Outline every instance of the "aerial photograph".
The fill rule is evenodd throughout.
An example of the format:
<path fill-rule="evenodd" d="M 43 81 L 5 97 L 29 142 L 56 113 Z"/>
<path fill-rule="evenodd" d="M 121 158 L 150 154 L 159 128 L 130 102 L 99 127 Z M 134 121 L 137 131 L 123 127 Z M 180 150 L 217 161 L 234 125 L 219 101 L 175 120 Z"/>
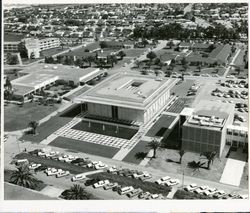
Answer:
<path fill-rule="evenodd" d="M 219 200 L 240 200 L 249 199 L 248 160 L 248 117 L 248 3 L 148 3 L 111 3 L 107 4 L 93 3 L 41 4 L 38 0 L 37 4 L 3 4 L 3 56 L 4 112 L 3 119 L 4 131 L 3 136 L 4 160 L 4 200 Z"/>

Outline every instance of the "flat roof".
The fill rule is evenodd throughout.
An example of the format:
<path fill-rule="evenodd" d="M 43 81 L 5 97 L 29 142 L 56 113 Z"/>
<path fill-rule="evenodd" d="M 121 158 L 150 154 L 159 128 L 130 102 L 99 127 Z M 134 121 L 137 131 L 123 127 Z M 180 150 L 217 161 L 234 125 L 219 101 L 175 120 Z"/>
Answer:
<path fill-rule="evenodd" d="M 186 107 L 181 111 L 180 115 L 183 116 L 191 116 L 193 114 L 194 110 L 194 108 Z"/>
<path fill-rule="evenodd" d="M 17 85 L 31 87 L 35 87 L 35 86 L 47 81 L 48 81 L 58 76 L 56 76 L 52 74 L 40 73 L 31 73 L 33 74 L 26 75 L 20 78 L 14 79 L 12 82 L 12 84 Z"/>
<path fill-rule="evenodd" d="M 159 79 L 158 77 L 146 76 L 139 75 L 130 73 L 119 73 L 112 76 L 101 83 L 94 88 L 90 90 L 85 95 L 78 97 L 82 101 L 91 102 L 111 105 L 131 107 L 139 108 L 143 109 L 162 93 L 162 92 L 167 90 L 174 86 L 177 80 L 168 78 Z"/>
<path fill-rule="evenodd" d="M 201 100 L 196 106 L 194 111 L 194 115 L 213 116 L 225 119 L 232 113 L 234 113 L 234 104 L 231 103 L 217 102 L 206 100 Z"/>

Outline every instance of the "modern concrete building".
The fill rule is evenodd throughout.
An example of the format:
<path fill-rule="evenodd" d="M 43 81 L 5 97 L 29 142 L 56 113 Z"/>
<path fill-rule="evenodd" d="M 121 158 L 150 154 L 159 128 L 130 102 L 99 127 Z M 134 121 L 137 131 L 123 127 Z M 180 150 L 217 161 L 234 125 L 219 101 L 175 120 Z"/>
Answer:
<path fill-rule="evenodd" d="M 18 41 L 6 41 L 8 42 L 4 42 L 4 52 L 6 53 L 10 52 L 11 53 L 17 53 L 19 50 L 18 51 L 19 47 L 18 49 L 20 42 Z"/>
<path fill-rule="evenodd" d="M 123 74 L 117 74 L 108 79 L 94 88 L 87 92 L 87 94 L 78 98 L 80 102 L 85 103 L 86 108 L 89 115 L 98 118 L 104 118 L 126 123 L 127 122 L 138 125 L 147 123 L 158 113 L 165 107 L 170 95 L 170 89 L 176 84 L 177 80 L 175 79 L 161 79 L 157 77 L 153 78 L 150 76 L 144 76 L 133 74 L 121 73 Z"/>
<path fill-rule="evenodd" d="M 67 83 L 72 85 L 76 85 L 83 84 L 95 78 L 100 75 L 105 71 L 98 69 L 100 68 L 92 68 L 82 69 L 73 66 L 57 65 L 52 65 L 34 64 L 34 65 L 27 67 L 18 73 L 23 76 L 12 81 L 11 82 L 14 89 L 14 94 L 20 96 L 26 97 L 30 94 L 40 90 L 40 89 L 44 89 L 48 86 L 53 85 L 56 81 L 61 80 Z"/>
<path fill-rule="evenodd" d="M 224 103 L 218 103 L 218 102 L 202 100 L 195 108 L 191 116 L 189 116 L 182 126 L 182 149 L 199 153 L 207 151 L 215 151 L 221 156 L 223 150 L 226 142 L 226 138 L 227 126 L 233 123 L 234 115 L 234 104 Z"/>
<path fill-rule="evenodd" d="M 231 146 L 236 148 L 241 147 L 246 148 L 248 145 L 248 128 L 244 126 L 229 125 L 228 127 L 227 125 L 226 140 L 226 144 L 230 145 Z"/>

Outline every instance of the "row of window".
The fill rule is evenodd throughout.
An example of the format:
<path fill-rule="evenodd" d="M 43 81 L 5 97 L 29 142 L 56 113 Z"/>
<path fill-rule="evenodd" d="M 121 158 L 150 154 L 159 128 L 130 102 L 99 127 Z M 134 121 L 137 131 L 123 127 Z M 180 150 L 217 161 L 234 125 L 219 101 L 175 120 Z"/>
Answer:
<path fill-rule="evenodd" d="M 248 137 L 248 134 L 247 133 L 232 131 L 234 132 L 227 130 L 227 134 L 230 135 L 244 137 Z"/>

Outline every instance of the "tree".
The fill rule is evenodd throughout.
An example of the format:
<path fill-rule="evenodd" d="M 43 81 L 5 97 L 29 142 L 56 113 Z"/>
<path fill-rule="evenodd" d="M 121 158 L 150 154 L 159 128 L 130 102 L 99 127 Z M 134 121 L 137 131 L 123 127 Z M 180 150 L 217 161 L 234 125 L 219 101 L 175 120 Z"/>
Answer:
<path fill-rule="evenodd" d="M 65 61 L 64 59 L 64 64 L 67 65 L 73 65 L 74 63 L 74 59 L 72 57 L 66 56 Z"/>
<path fill-rule="evenodd" d="M 87 192 L 85 190 L 82 186 L 78 184 L 74 184 L 70 189 L 64 191 L 61 195 L 62 198 L 68 200 L 87 200 L 91 199 L 91 194 L 90 194 Z"/>
<path fill-rule="evenodd" d="M 114 63 L 117 63 L 117 59 L 116 56 L 112 55 L 108 55 L 107 58 L 107 64 L 111 64 L 112 68 L 114 65 Z"/>
<path fill-rule="evenodd" d="M 134 62 L 134 66 L 135 64 L 138 69 L 141 63 L 139 60 L 135 60 Z"/>
<path fill-rule="evenodd" d="M 9 91 L 13 90 L 12 89 L 12 86 L 9 76 L 6 77 L 6 78 L 4 87 Z"/>
<path fill-rule="evenodd" d="M 35 59 L 35 55 L 34 52 L 31 52 L 30 57 L 30 59 Z"/>
<path fill-rule="evenodd" d="M 11 183 L 24 187 L 33 189 L 37 186 L 38 180 L 33 176 L 28 167 L 28 165 L 24 164 L 22 166 L 17 168 L 17 171 L 13 171 L 10 178 L 10 183 Z"/>
<path fill-rule="evenodd" d="M 28 58 L 28 52 L 24 42 L 21 42 L 18 46 L 18 51 L 20 54 L 21 58 Z"/>
<path fill-rule="evenodd" d="M 121 51 L 118 52 L 117 56 L 121 57 L 121 61 L 123 58 L 124 57 L 127 55 L 124 53 L 125 52 L 121 50 Z"/>
<path fill-rule="evenodd" d="M 45 63 L 54 64 L 55 62 L 54 58 L 51 56 L 47 57 L 46 56 L 44 61 Z"/>
<path fill-rule="evenodd" d="M 99 44 L 102 49 L 109 47 L 108 46 L 107 42 L 105 41 L 100 41 L 100 43 Z"/>
<path fill-rule="evenodd" d="M 217 154 L 217 152 L 215 151 L 211 151 L 213 152 L 204 152 L 200 154 L 200 157 L 204 156 L 207 160 L 207 169 L 211 170 L 210 169 L 211 162 L 212 164 Z"/>
<path fill-rule="evenodd" d="M 150 61 L 151 63 L 153 59 L 157 57 L 157 55 L 152 51 L 150 51 L 146 56 Z"/>
<path fill-rule="evenodd" d="M 7 64 L 11 65 L 15 65 L 19 63 L 17 55 L 13 55 L 10 53 L 8 53 L 7 56 Z"/>
<path fill-rule="evenodd" d="M 38 126 L 38 122 L 36 121 L 32 121 L 27 125 L 31 128 L 32 134 L 36 134 L 36 130 Z"/>
<path fill-rule="evenodd" d="M 59 64 L 63 63 L 63 58 L 65 58 L 61 55 L 57 55 L 56 60 L 58 64 L 59 62 Z"/>
<path fill-rule="evenodd" d="M 146 145 L 148 146 L 146 147 L 150 147 L 148 148 L 153 149 L 153 157 L 151 158 L 156 158 L 156 150 L 161 147 L 159 146 L 161 145 L 160 142 L 159 142 L 155 139 L 154 139 Z"/>
<path fill-rule="evenodd" d="M 185 151 L 183 150 L 179 150 L 179 152 L 178 152 L 180 156 L 179 164 L 180 163 L 181 165 L 183 156 L 185 153 Z"/>

